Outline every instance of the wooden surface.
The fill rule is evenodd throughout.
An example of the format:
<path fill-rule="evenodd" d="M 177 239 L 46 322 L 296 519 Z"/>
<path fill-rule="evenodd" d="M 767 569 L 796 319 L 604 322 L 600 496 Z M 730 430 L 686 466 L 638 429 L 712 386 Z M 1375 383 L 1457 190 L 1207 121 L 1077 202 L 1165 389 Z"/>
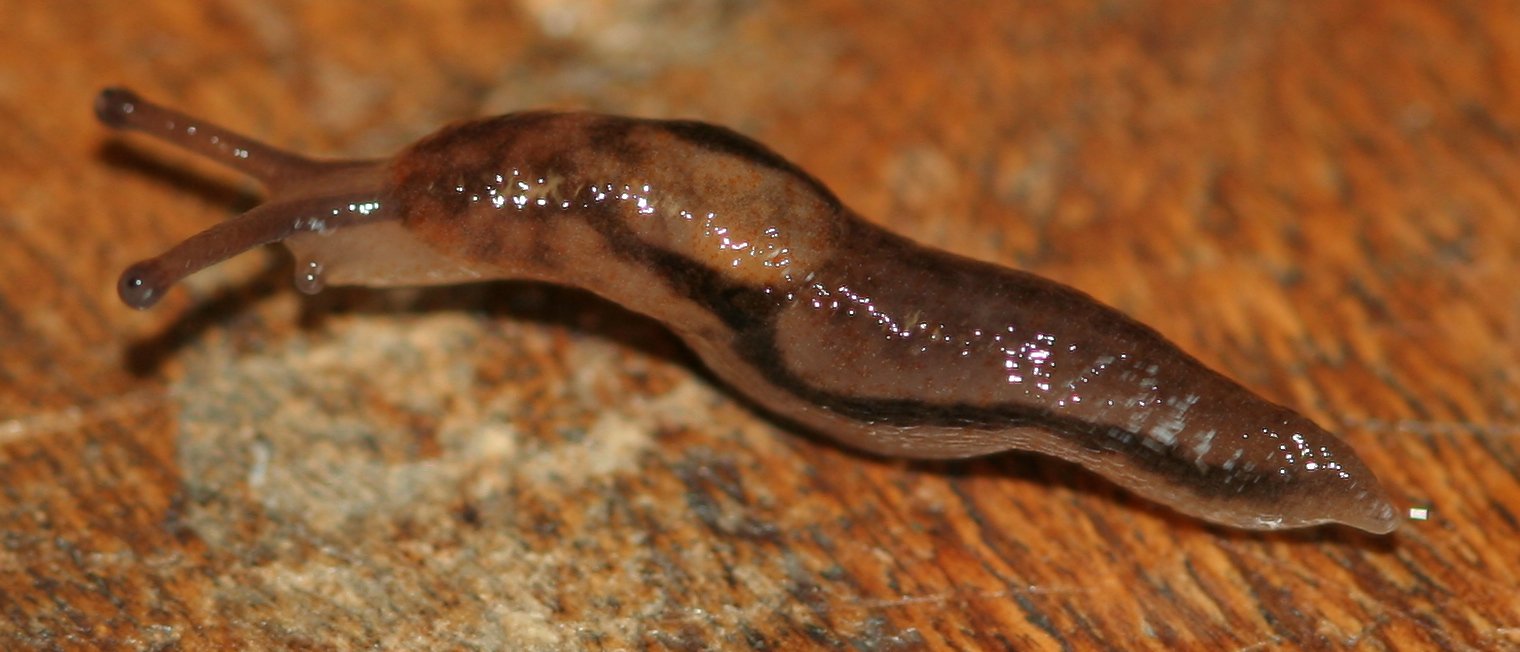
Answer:
<path fill-rule="evenodd" d="M 1033 2 L 763 3 L 612 0 L 430 3 L 0 3 L 0 648 L 516 649 L 1332 649 L 1520 649 L 1520 4 L 1513 2 Z M 911 464 L 856 455 L 771 422 L 733 399 L 659 326 L 577 292 L 517 283 L 431 291 L 295 293 L 283 251 L 250 254 L 197 277 L 149 313 L 127 310 L 113 296 L 119 270 L 255 202 L 249 182 L 96 126 L 88 109 L 94 92 L 115 83 L 303 152 L 381 156 L 453 119 L 546 105 L 709 120 L 755 135 L 816 174 L 865 215 L 923 241 L 1070 282 L 1135 315 L 1262 394 L 1300 409 L 1353 443 L 1404 507 L 1430 507 L 1432 517 L 1382 539 L 1334 528 L 1271 536 L 1214 529 L 1137 500 L 1068 465 L 1022 455 L 951 464 Z"/>

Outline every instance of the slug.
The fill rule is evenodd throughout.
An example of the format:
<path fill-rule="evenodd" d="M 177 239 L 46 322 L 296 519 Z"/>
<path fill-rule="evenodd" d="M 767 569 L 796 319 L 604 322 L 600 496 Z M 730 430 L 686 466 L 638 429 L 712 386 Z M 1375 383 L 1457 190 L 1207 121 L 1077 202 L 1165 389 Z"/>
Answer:
<path fill-rule="evenodd" d="M 814 177 L 759 143 L 722 127 L 691 121 L 642 119 L 586 113 L 525 112 L 449 125 L 387 160 L 320 161 L 281 151 L 210 123 L 142 100 L 127 89 L 106 89 L 95 101 L 96 116 L 109 127 L 139 131 L 251 175 L 267 189 L 268 201 L 125 270 L 117 288 L 124 303 L 140 309 L 152 306 L 178 279 L 259 245 L 281 241 L 295 254 L 298 289 L 312 294 L 327 285 L 416 286 L 494 279 L 532 279 L 583 288 L 668 325 L 725 383 L 772 412 L 859 450 L 904 458 L 961 458 L 1014 450 L 1031 451 L 1070 460 L 1147 499 L 1206 521 L 1239 528 L 1269 530 L 1338 523 L 1381 534 L 1396 529 L 1395 511 L 1375 476 L 1344 442 L 1288 408 L 1269 402 L 1207 367 L 1152 329 L 1070 287 L 1037 276 L 925 247 L 861 219 Z"/>

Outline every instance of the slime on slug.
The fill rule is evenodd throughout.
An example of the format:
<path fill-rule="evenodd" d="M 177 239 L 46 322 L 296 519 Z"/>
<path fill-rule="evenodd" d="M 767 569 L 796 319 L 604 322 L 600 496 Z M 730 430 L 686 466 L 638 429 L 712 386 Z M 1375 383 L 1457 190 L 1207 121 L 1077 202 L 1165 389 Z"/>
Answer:
<path fill-rule="evenodd" d="M 494 279 L 532 279 L 582 288 L 659 320 L 685 341 L 719 377 L 763 407 L 853 447 L 883 455 L 922 459 L 971 457 L 1011 450 L 1032 451 L 1071 460 L 1148 499 L 1204 520 L 1239 528 L 1273 530 L 1337 522 L 1378 534 L 1392 532 L 1399 521 L 1376 477 L 1347 444 L 1288 408 L 1267 401 L 1205 366 L 1153 330 L 1076 290 L 1040 277 L 919 245 L 861 219 L 816 179 L 771 150 L 733 131 L 699 122 L 642 119 L 586 113 L 525 112 L 449 125 L 386 160 L 322 161 L 288 153 L 117 89 L 106 89 L 94 105 L 104 125 L 144 133 L 257 178 L 268 192 L 268 201 L 125 270 L 117 288 L 126 304 L 147 309 L 187 275 L 265 243 L 283 242 L 297 258 L 296 286 L 310 293 L 329 285 L 420 286 Z"/>

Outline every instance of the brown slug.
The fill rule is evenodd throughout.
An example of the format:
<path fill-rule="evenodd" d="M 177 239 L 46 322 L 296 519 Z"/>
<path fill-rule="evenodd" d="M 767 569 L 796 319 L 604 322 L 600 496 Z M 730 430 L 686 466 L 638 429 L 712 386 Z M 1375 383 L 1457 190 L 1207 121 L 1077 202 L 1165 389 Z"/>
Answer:
<path fill-rule="evenodd" d="M 1073 461 L 1144 497 L 1198 518 L 1234 527 L 1269 530 L 1338 522 L 1380 534 L 1399 524 L 1379 481 L 1346 444 L 1292 410 L 1269 402 L 1200 363 L 1153 330 L 1076 290 L 1040 277 L 922 246 L 861 219 L 816 179 L 771 150 L 735 132 L 699 122 L 642 119 L 585 113 L 528 112 L 453 124 L 383 161 L 317 161 L 278 150 L 204 121 L 142 100 L 128 90 L 106 89 L 95 100 L 96 116 L 110 127 L 140 131 L 248 174 L 266 187 L 269 201 L 124 271 L 118 286 L 124 303 L 146 309 L 179 279 L 258 245 L 283 241 L 297 259 L 296 284 L 307 293 L 331 284 L 414 286 L 492 279 L 534 279 L 583 288 L 667 324 L 721 379 L 765 408 L 860 450 L 908 458 L 960 458 L 1013 450 L 1035 451 Z"/>

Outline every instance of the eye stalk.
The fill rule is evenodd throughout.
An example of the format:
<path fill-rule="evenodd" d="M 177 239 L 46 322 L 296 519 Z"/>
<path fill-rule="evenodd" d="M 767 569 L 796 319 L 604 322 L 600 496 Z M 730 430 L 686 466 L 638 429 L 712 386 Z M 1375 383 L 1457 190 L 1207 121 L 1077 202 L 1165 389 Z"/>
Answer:
<path fill-rule="evenodd" d="M 95 99 L 94 112 L 102 124 L 118 130 L 133 131 L 230 167 L 256 179 L 269 193 L 268 202 L 195 235 L 161 255 L 129 266 L 117 281 L 118 296 L 127 305 L 141 310 L 155 305 L 172 285 L 189 275 L 258 246 L 278 242 L 303 232 L 326 231 L 391 218 L 381 203 L 377 202 L 381 164 L 369 161 L 317 161 L 273 147 L 210 122 L 149 102 L 128 89 L 113 87 L 102 90 Z"/>

